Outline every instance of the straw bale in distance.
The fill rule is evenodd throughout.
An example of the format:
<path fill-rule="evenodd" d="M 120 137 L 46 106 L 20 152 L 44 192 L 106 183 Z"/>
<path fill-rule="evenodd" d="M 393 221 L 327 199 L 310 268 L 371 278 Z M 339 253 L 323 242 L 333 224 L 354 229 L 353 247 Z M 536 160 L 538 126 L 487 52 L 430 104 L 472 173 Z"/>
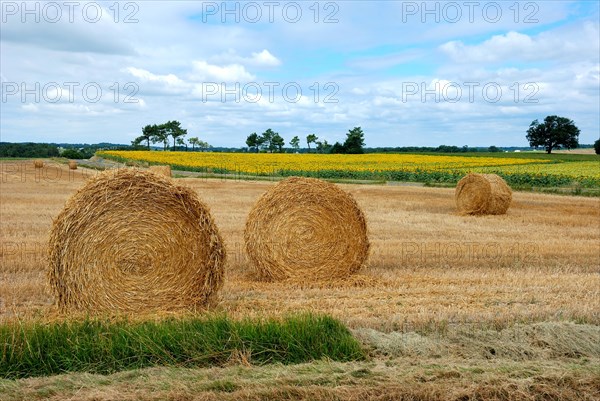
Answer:
<path fill-rule="evenodd" d="M 34 166 L 36 169 L 39 168 L 43 168 L 44 166 L 44 161 L 42 160 L 34 160 Z"/>
<path fill-rule="evenodd" d="M 134 312 L 204 307 L 215 300 L 218 290 L 222 287 L 225 252 L 222 239 L 208 209 L 191 189 L 177 185 L 170 179 L 150 172 L 133 169 L 108 170 L 93 178 L 68 200 L 63 210 L 54 221 L 49 240 L 49 284 L 61 311 L 111 312 L 116 311 Z"/>
<path fill-rule="evenodd" d="M 70 160 L 68 164 L 69 165 L 69 169 L 72 170 L 76 170 L 78 166 L 77 162 L 73 160 Z"/>
<path fill-rule="evenodd" d="M 171 167 L 168 165 L 155 165 L 149 167 L 149 171 L 151 171 L 157 174 L 160 174 L 165 176 L 170 177 L 172 176 L 171 171 Z"/>
<path fill-rule="evenodd" d="M 495 174 L 478 174 L 470 173 L 461 179 L 458 183 L 455 192 L 455 198 L 458 211 L 460 214 L 475 215 L 483 215 L 487 214 L 494 215 L 505 214 L 509 207 L 512 200 L 512 192 L 510 188 L 502 178 Z"/>
<path fill-rule="evenodd" d="M 348 277 L 362 268 L 368 255 L 369 247 L 365 217 L 353 197 L 335 185 L 318 179 L 293 177 L 279 182 L 260 198 L 254 206 L 247 219 L 244 236 L 246 252 L 253 267 L 260 278 L 268 280 L 291 280 L 303 282 L 334 280 Z"/>

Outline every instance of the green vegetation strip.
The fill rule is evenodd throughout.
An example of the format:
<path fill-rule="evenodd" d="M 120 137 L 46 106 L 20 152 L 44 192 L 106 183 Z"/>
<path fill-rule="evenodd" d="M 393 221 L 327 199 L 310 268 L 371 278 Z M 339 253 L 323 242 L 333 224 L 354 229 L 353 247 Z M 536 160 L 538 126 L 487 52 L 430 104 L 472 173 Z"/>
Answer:
<path fill-rule="evenodd" d="M 234 362 L 246 361 L 259 365 L 271 363 L 295 364 L 325 358 L 337 361 L 363 360 L 365 354 L 359 343 L 342 323 L 328 316 L 298 315 L 279 320 L 253 320 L 235 321 L 223 316 L 200 318 L 172 319 L 155 322 L 133 322 L 126 320 L 114 322 L 89 319 L 82 321 L 12 323 L 0 326 L 0 345 L 2 349 L 0 364 L 0 377 L 11 379 L 58 374 L 68 372 L 84 372 L 106 374 L 126 370 L 155 366 L 204 367 Z"/>

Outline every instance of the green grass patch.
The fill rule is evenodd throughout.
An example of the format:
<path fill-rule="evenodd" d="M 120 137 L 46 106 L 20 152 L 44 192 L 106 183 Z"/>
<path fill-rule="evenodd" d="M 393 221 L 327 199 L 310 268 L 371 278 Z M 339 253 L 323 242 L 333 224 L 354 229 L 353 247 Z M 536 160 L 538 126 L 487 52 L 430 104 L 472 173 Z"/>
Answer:
<path fill-rule="evenodd" d="M 0 345 L 2 352 L 0 363 L 0 377 L 10 379 L 59 374 L 67 372 L 83 372 L 108 374 L 120 371 L 155 366 L 204 367 L 235 362 L 241 353 L 249 362 L 259 365 L 271 363 L 296 364 L 324 358 L 339 361 L 362 360 L 367 356 L 358 342 L 343 324 L 327 315 L 296 315 L 283 319 L 271 319 L 235 321 L 222 316 L 200 318 L 170 319 L 156 322 L 106 321 L 95 319 L 46 323 L 36 322 L 4 324 L 0 326 Z"/>

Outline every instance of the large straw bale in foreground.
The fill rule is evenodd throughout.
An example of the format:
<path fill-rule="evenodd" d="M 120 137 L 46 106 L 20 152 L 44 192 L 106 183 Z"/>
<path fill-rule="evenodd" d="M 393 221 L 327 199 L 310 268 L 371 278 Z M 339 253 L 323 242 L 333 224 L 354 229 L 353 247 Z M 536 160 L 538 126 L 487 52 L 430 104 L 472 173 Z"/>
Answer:
<path fill-rule="evenodd" d="M 352 196 L 333 184 L 318 179 L 293 177 L 282 181 L 273 187 L 259 199 L 249 214 L 245 230 L 245 249 L 251 263 L 260 277 L 269 280 L 284 280 L 288 279 L 305 282 L 324 280 L 343 279 L 360 270 L 368 257 L 369 244 L 365 219 L 362 212 Z"/>
<path fill-rule="evenodd" d="M 169 165 L 155 165 L 149 167 L 149 171 L 153 172 L 157 174 L 162 175 L 169 177 L 172 177 L 171 168 Z"/>
<path fill-rule="evenodd" d="M 495 174 L 478 174 L 470 173 L 458 182 L 455 192 L 455 198 L 458 211 L 460 214 L 477 215 L 489 214 L 494 215 L 505 214 L 509 207 L 512 200 L 512 192 L 510 188 L 502 178 Z"/>
<path fill-rule="evenodd" d="M 64 209 L 54 221 L 49 242 L 49 283 L 60 310 L 113 311 L 128 311 L 169 310 L 187 307 L 202 307 L 213 301 L 222 284 L 225 255 L 221 237 L 207 208 L 191 189 L 174 184 L 172 180 L 149 172 L 132 169 L 107 170 L 92 179 L 67 201 Z"/>

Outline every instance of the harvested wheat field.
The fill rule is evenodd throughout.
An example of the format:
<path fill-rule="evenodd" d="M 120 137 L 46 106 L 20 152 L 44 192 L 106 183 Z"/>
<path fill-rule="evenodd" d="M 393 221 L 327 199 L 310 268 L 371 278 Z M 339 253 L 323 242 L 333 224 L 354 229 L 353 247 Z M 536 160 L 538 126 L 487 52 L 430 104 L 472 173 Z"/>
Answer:
<path fill-rule="evenodd" d="M 155 368 L 106 376 L 81 374 L 13 381 L 0 380 L 0 398 L 10 400 L 50 399 L 223 400 L 243 399 L 368 400 L 465 400 L 469 399 L 514 400 L 546 399 L 557 400 L 595 400 L 600 392 L 600 295 L 600 199 L 513 192 L 511 207 L 505 215 L 467 216 L 457 215 L 453 189 L 375 185 L 339 185 L 353 196 L 366 217 L 370 247 L 366 266 L 351 278 L 310 282 L 264 282 L 255 277 L 244 252 L 245 221 L 255 202 L 276 183 L 266 182 L 187 178 L 174 181 L 194 190 L 208 206 L 228 251 L 224 284 L 214 311 L 236 318 L 284 316 L 305 311 L 329 314 L 347 325 L 370 352 L 368 361 L 343 363 L 324 361 L 292 366 L 254 366 L 250 355 L 235 357 L 230 366 L 201 369 Z M 0 321 L 58 319 L 53 296 L 46 283 L 46 249 L 53 220 L 63 208 L 67 199 L 99 172 L 79 167 L 76 171 L 52 162 L 37 170 L 31 161 L 1 163 L 0 232 L 2 240 L 0 276 Z"/>

